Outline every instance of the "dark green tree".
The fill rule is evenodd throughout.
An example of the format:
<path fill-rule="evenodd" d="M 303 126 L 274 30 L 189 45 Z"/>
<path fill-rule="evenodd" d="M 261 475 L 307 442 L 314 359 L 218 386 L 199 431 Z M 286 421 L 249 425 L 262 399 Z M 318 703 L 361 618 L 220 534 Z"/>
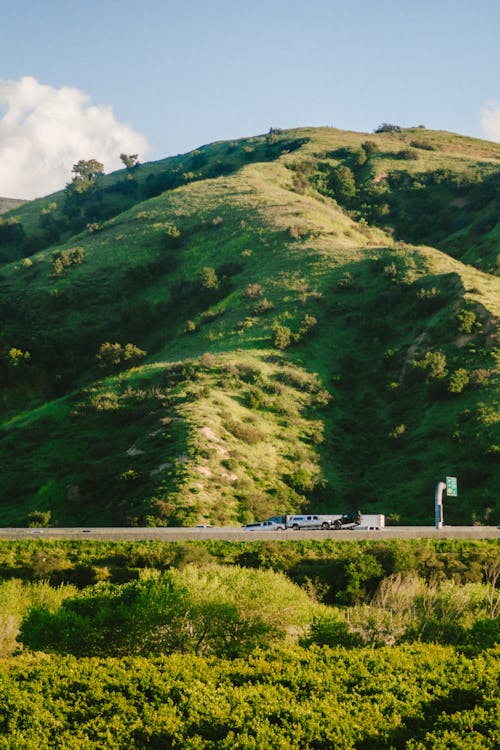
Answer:
<path fill-rule="evenodd" d="M 344 165 L 341 165 L 332 172 L 329 181 L 329 187 L 338 201 L 342 203 L 347 203 L 353 199 L 356 193 L 356 186 L 354 174 L 350 168 Z"/>
<path fill-rule="evenodd" d="M 138 154 L 128 155 L 122 153 L 120 155 L 120 159 L 124 165 L 128 170 L 132 170 L 136 166 L 138 165 Z"/>

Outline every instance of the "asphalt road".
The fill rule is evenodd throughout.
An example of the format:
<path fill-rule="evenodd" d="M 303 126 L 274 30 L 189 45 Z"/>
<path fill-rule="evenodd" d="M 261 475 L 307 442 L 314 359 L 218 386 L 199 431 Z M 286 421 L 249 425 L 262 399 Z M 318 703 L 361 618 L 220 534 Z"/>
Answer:
<path fill-rule="evenodd" d="M 343 540 L 375 540 L 425 538 L 438 539 L 500 539 L 500 528 L 491 526 L 456 527 L 444 526 L 441 530 L 431 526 L 423 527 L 399 527 L 395 526 L 376 531 L 354 530 L 308 531 L 304 530 L 270 531 L 246 531 L 239 527 L 182 528 L 152 527 L 141 528 L 135 527 L 112 528 L 104 527 L 52 528 L 37 529 L 29 528 L 0 528 L 0 539 L 33 539 L 39 538 L 68 540 L 81 539 L 94 539 L 110 541 L 132 541 L 155 540 L 168 542 L 212 539 L 244 542 L 258 539 L 287 540 L 311 539 L 316 540 L 332 539 Z"/>

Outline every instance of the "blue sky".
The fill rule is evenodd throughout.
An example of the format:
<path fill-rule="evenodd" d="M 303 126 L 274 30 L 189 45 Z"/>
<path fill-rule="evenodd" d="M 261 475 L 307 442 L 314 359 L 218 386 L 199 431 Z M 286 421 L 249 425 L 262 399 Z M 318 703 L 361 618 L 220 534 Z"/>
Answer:
<path fill-rule="evenodd" d="M 31 85 L 29 97 L 12 83 L 7 94 L 0 88 L 0 174 L 0 196 L 8 189 L 28 190 L 27 155 L 44 149 L 43 134 L 47 133 L 46 169 L 54 158 L 54 175 L 62 175 L 62 162 L 55 159 L 56 139 L 62 149 L 66 127 L 72 132 L 72 146 L 64 154 L 70 171 L 78 134 L 78 106 L 88 114 L 80 145 L 89 149 L 112 133 L 116 134 L 102 149 L 140 149 L 142 159 L 156 159 L 182 152 L 213 141 L 266 132 L 270 126 L 331 125 L 340 128 L 368 132 L 384 121 L 406 126 L 418 125 L 500 140 L 500 0 L 377 0 L 271 0 L 210 0 L 141 0 L 17 0 L 2 7 L 0 37 L 0 82 L 17 82 L 28 76 L 44 89 Z M 73 118 L 60 119 L 50 135 L 49 104 L 62 89 L 78 90 L 89 97 L 77 105 L 73 95 Z M 12 181 L 16 167 L 24 172 L 24 182 Z M 43 100 L 48 104 L 29 120 L 28 115 Z M 24 162 L 16 156 L 15 148 L 25 154 Z M 91 158 L 94 154 L 83 153 L 77 158 Z M 43 180 L 34 192 L 44 190 Z M 4 182 L 7 168 L 11 182 Z"/>

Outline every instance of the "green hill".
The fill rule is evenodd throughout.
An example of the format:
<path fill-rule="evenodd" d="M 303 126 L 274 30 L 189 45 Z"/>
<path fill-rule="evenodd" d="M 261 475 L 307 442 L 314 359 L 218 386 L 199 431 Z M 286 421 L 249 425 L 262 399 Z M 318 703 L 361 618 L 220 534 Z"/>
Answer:
<path fill-rule="evenodd" d="M 404 523 L 433 523 L 433 484 L 447 474 L 459 477 L 459 497 L 446 505 L 448 523 L 498 522 L 497 482 L 500 451 L 498 384 L 500 145 L 418 128 L 368 134 L 309 128 L 208 145 L 188 154 L 102 176 L 82 192 L 68 190 L 26 204 L 3 216 L 0 233 L 2 335 L 0 341 L 2 483 L 0 524 L 23 524 L 34 511 L 49 512 L 58 524 L 189 524 L 204 521 L 233 524 L 298 509 L 341 511 L 354 504 L 366 512 L 383 512 Z"/>

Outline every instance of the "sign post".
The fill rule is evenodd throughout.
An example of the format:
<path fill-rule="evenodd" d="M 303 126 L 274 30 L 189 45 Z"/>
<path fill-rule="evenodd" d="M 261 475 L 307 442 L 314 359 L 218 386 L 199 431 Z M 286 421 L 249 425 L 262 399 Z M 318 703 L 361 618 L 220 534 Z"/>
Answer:
<path fill-rule="evenodd" d="M 443 511 L 442 496 L 443 492 L 446 488 L 446 482 L 440 481 L 436 484 L 435 493 L 435 525 L 436 529 L 441 529 L 443 526 Z"/>
<path fill-rule="evenodd" d="M 435 526 L 438 530 L 443 527 L 443 506 L 442 497 L 445 489 L 448 497 L 458 497 L 457 484 L 457 477 L 446 477 L 446 482 L 440 481 L 436 484 L 435 493 Z"/>

